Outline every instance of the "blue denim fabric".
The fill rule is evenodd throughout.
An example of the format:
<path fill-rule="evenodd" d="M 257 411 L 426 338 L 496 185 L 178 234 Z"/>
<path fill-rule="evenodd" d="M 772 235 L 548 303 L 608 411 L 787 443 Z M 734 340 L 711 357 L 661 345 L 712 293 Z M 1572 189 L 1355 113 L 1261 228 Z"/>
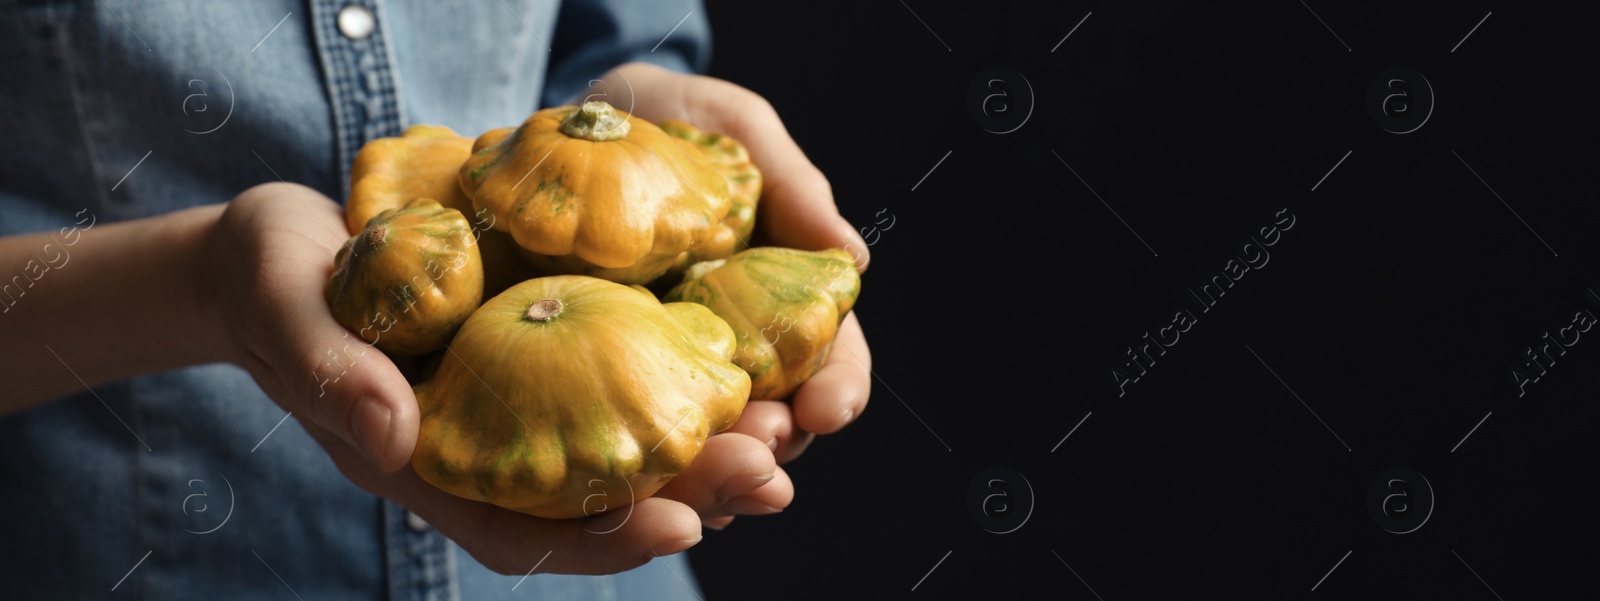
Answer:
<path fill-rule="evenodd" d="M 480 2 L 104 0 L 0 0 L 0 236 L 139 218 L 228 199 L 253 184 L 282 180 L 306 184 L 333 198 L 345 197 L 350 160 L 365 142 L 419 123 L 446 125 L 469 137 L 495 127 L 516 125 L 541 106 L 565 102 L 611 66 L 639 59 L 681 71 L 703 71 L 709 62 L 709 27 L 696 1 Z M 455 599 L 694 599 L 699 589 L 681 553 L 610 577 L 496 576 L 402 508 L 359 490 L 342 476 L 316 443 L 236 366 L 216 364 L 139 377 L 75 394 L 0 421 L 0 598 Z M 336 17 L 346 3 L 364 4 L 377 16 L 373 34 L 356 41 L 341 34 Z M 0 319 L 29 319 L 25 278 L 0 293 Z M 2 342 L 3 353 L 44 352 Z M 2 266 L 3 278 L 21 274 L 21 266 Z M 55 268 L 73 269 L 70 257 Z"/>

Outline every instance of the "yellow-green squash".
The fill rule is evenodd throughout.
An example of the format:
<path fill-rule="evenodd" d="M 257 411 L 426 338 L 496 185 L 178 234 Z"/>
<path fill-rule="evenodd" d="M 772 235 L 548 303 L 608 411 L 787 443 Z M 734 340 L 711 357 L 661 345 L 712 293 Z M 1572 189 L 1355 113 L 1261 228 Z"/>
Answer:
<path fill-rule="evenodd" d="M 666 134 L 660 127 L 598 101 L 578 106 L 553 107 L 536 112 L 518 128 L 488 131 L 475 142 L 473 154 L 459 169 L 459 187 L 478 209 L 493 215 L 495 230 L 509 232 L 530 264 L 544 273 L 589 275 L 627 284 L 645 284 L 664 274 L 686 250 L 710 236 L 732 207 L 727 182 L 698 149 Z"/>
<path fill-rule="evenodd" d="M 543 518 L 562 519 L 598 514 L 650 496 L 693 461 L 709 437 L 730 427 L 740 415 L 749 395 L 750 377 L 733 363 L 734 331 L 705 307 L 689 303 L 662 303 L 642 289 L 587 276 L 559 275 L 528 280 L 489 300 L 461 327 L 432 377 L 414 388 L 423 417 L 411 465 L 424 480 L 452 494 Z"/>
<path fill-rule="evenodd" d="M 335 268 L 324 289 L 325 297 L 336 320 L 385 353 L 395 356 L 418 356 L 440 349 L 481 302 L 484 288 L 483 265 L 471 227 L 460 211 L 444 207 L 432 199 L 418 198 L 399 208 L 379 212 L 335 254 Z"/>
<path fill-rule="evenodd" d="M 663 296 L 663 302 L 690 302 L 705 305 L 732 327 L 739 341 L 734 361 L 751 375 L 753 399 L 785 399 L 820 368 L 827 357 L 843 317 L 851 310 L 860 292 L 860 280 L 853 257 L 844 250 L 807 251 L 775 247 L 755 247 L 735 254 L 728 258 L 698 263 L 689 268 L 682 281 Z"/>
<path fill-rule="evenodd" d="M 485 271 L 485 294 L 491 296 L 514 284 L 537 275 L 518 253 L 515 242 L 506 233 L 493 230 L 494 218 L 485 211 L 478 212 L 458 184 L 458 172 L 471 154 L 474 139 L 459 135 L 448 127 L 418 124 L 408 128 L 402 136 L 373 139 L 365 144 L 357 154 L 352 165 L 350 195 L 346 202 L 345 217 L 350 234 L 358 234 L 373 217 L 384 211 L 399 208 L 418 197 L 437 200 L 442 206 L 460 211 L 471 223 Z"/>
<path fill-rule="evenodd" d="M 667 120 L 659 123 L 663 131 L 698 148 L 725 179 L 732 205 L 727 215 L 712 230 L 711 234 L 681 255 L 674 268 L 679 272 L 696 262 L 724 258 L 747 248 L 753 231 L 756 211 L 763 185 L 763 175 L 753 163 L 745 146 L 730 136 L 701 130 L 683 121 Z"/>

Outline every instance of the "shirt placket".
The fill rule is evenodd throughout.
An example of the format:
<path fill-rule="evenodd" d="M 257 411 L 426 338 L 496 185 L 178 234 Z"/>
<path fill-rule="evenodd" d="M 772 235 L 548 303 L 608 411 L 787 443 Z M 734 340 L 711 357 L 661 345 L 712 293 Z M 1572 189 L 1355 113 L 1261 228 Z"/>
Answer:
<path fill-rule="evenodd" d="M 380 3 L 376 0 L 311 0 L 312 16 L 325 85 L 330 101 L 335 128 L 342 196 L 347 196 L 350 188 L 349 174 L 354 157 L 364 144 L 374 139 L 401 135 L 404 127 L 402 109 L 392 51 L 385 31 Z"/>
<path fill-rule="evenodd" d="M 393 601 L 456 601 L 458 588 L 453 582 L 456 572 L 453 553 L 448 540 L 430 527 L 419 517 L 394 503 L 383 501 L 383 516 L 389 599 Z"/>
<path fill-rule="evenodd" d="M 342 196 L 348 196 L 350 167 L 361 146 L 374 139 L 402 135 L 404 123 L 393 56 L 385 30 L 380 3 L 375 0 L 314 0 L 310 2 L 313 30 L 333 118 Z M 448 540 L 409 511 L 388 501 L 381 502 L 388 596 L 393 601 L 442 601 L 455 599 L 453 554 Z"/>

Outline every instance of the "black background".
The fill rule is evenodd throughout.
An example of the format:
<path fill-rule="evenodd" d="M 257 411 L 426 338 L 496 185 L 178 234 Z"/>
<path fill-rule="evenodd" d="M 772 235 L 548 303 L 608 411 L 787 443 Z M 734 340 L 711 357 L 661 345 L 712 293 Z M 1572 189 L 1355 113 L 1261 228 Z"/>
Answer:
<path fill-rule="evenodd" d="M 1299 2 L 1230 5 L 1020 2 L 917 2 L 707 3 L 715 40 L 711 72 L 768 97 L 808 156 L 829 176 L 844 216 L 863 229 L 881 221 L 857 311 L 871 344 L 876 378 L 869 411 L 786 466 L 798 489 L 793 506 L 775 517 L 742 517 L 689 552 L 707 598 L 897 598 L 1048 597 L 1111 600 L 1173 597 L 1523 599 L 1580 593 L 1592 562 L 1591 475 L 1600 332 L 1585 334 L 1522 397 L 1511 374 L 1546 332 L 1553 335 L 1579 311 L 1600 312 L 1595 216 L 1592 22 L 1554 6 Z M 1110 373 L 1127 361 L 1123 351 L 1196 302 L 1190 296 L 1283 208 L 1296 217 L 1264 268 L 1248 273 L 1122 396 Z M 1367 485 L 1382 469 L 1396 465 L 1413 468 L 1430 480 L 1437 504 L 1423 528 L 1402 536 L 1381 531 L 1367 512 Z M 1365 106 L 1369 81 L 1388 66 L 1411 67 L 1430 81 L 1437 103 L 1422 129 L 1402 136 L 1380 130 Z M 988 134 L 968 115 L 967 90 L 978 72 L 998 65 L 1024 75 L 1036 98 L 1031 118 L 1013 134 Z M 1014 533 L 988 534 L 969 516 L 967 491 L 978 472 L 998 465 L 1024 474 L 1036 499 L 1030 519 Z"/>

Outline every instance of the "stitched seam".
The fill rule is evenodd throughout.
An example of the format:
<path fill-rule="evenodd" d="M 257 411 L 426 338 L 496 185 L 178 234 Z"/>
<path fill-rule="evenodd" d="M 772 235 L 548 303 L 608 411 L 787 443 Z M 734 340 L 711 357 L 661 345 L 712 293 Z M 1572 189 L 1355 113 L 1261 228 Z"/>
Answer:
<path fill-rule="evenodd" d="M 343 114 L 343 95 L 340 81 L 340 70 L 336 67 L 332 56 L 333 52 L 325 43 L 331 33 L 327 10 L 331 9 L 322 0 L 307 0 L 311 7 L 313 47 L 319 58 L 322 67 L 323 81 L 329 100 L 335 134 L 334 171 L 340 179 L 340 188 L 347 197 L 350 184 L 345 165 L 345 155 L 348 144 L 344 129 L 350 118 Z"/>
<path fill-rule="evenodd" d="M 408 126 L 407 118 L 404 110 L 403 95 L 401 88 L 402 81 L 400 77 L 397 58 L 393 45 L 387 43 L 387 35 L 384 35 L 382 40 L 384 48 L 385 73 L 390 79 L 390 97 L 393 102 L 399 128 L 402 133 Z M 386 3 L 382 0 L 373 0 L 373 7 L 377 16 L 377 30 L 386 34 L 383 30 L 387 27 Z"/>
<path fill-rule="evenodd" d="M 143 504 L 145 480 L 144 454 L 135 451 L 134 469 L 135 491 L 134 507 L 135 531 L 134 537 L 136 542 L 144 542 L 143 536 L 146 524 L 143 518 Z M 134 381 L 129 381 L 126 386 L 130 403 L 130 409 L 134 422 L 140 431 L 148 432 L 143 426 L 138 409 L 138 397 Z M 149 599 L 149 587 L 145 585 L 145 575 L 150 574 L 148 570 L 140 576 L 138 590 L 140 599 Z M 140 543 L 139 547 L 146 546 Z M 156 548 L 153 544 L 150 549 Z"/>
<path fill-rule="evenodd" d="M 435 537 L 438 542 L 438 546 L 443 549 L 443 553 L 445 557 L 446 599 L 450 601 L 461 601 L 459 586 L 459 578 L 457 558 L 452 543 L 441 534 L 430 532 L 430 536 Z"/>
<path fill-rule="evenodd" d="M 93 183 L 94 194 L 98 204 L 97 208 L 99 213 L 105 215 L 108 204 L 106 192 L 102 191 L 104 181 L 87 134 L 76 80 L 77 72 L 73 55 L 69 53 L 63 40 L 69 32 L 68 28 L 62 26 L 55 10 L 55 4 L 53 0 L 46 5 L 52 27 L 56 27 L 55 44 L 62 59 L 69 95 L 73 108 L 75 122 Z"/>

